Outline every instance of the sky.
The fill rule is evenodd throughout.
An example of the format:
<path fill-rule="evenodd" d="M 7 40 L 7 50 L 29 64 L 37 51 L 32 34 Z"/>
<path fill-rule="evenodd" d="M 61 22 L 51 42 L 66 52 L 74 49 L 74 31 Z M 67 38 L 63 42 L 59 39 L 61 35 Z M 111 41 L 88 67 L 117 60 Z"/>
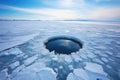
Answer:
<path fill-rule="evenodd" d="M 120 0 L 0 0 L 0 19 L 21 19 L 38 20 L 78 20 L 82 19 L 89 20 L 120 20 Z"/>

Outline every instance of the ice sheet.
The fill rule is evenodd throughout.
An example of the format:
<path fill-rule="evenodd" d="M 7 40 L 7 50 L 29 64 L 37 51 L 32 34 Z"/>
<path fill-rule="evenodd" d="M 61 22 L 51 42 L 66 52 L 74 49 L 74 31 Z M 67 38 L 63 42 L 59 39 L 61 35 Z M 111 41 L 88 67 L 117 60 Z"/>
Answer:
<path fill-rule="evenodd" d="M 103 80 L 119 80 L 120 78 L 120 60 L 119 56 L 120 48 L 119 50 L 120 40 L 120 27 L 118 24 L 106 23 L 92 23 L 78 22 L 72 21 L 74 22 L 66 21 L 6 21 L 0 21 L 0 79 L 11 80 L 35 80 L 40 79 L 47 80 L 45 79 L 54 80 L 84 80 L 82 79 L 89 80 L 95 80 L 99 78 Z M 62 35 L 69 36 L 73 36 L 83 41 L 83 49 L 82 49 L 76 53 L 72 53 L 71 55 L 57 55 L 56 56 L 54 52 L 50 52 L 44 47 L 44 42 L 50 38 L 56 36 L 60 36 Z M 45 76 L 46 77 L 41 77 L 41 76 Z"/>

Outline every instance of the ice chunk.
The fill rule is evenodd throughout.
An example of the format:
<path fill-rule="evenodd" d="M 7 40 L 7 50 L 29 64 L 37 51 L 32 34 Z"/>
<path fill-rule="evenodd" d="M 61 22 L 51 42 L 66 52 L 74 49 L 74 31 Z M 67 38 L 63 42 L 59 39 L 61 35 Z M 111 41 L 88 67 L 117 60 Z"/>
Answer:
<path fill-rule="evenodd" d="M 109 51 L 106 51 L 107 54 L 112 55 L 113 53 Z"/>
<path fill-rule="evenodd" d="M 72 61 L 72 60 L 71 56 L 67 55 L 65 55 L 65 60 L 67 63 L 71 63 Z"/>
<path fill-rule="evenodd" d="M 9 55 L 9 52 L 7 51 L 2 51 L 1 53 L 0 51 L 0 56 L 7 55 Z"/>
<path fill-rule="evenodd" d="M 87 54 L 87 56 L 91 58 L 95 58 L 96 56 L 96 55 L 90 52 L 90 53 Z"/>
<path fill-rule="evenodd" d="M 88 75 L 90 79 L 88 80 L 111 80 L 105 75 L 93 72 L 86 70 L 86 72 Z"/>
<path fill-rule="evenodd" d="M 17 36 L 18 37 L 15 36 L 10 38 L 10 39 L 7 40 L 4 40 L 5 41 L 0 43 L 0 51 L 4 50 L 24 43 L 31 39 L 39 34 L 38 33 L 35 34 L 25 35 L 25 36 Z M 10 36 L 3 36 L 6 37 L 6 38 Z M 1 39 L 2 37 L 0 37 Z M 2 41 L 3 41 L 3 40 Z"/>
<path fill-rule="evenodd" d="M 105 62 L 107 63 L 108 61 L 108 59 L 103 57 L 101 59 Z"/>
<path fill-rule="evenodd" d="M 22 71 L 19 73 L 17 73 L 17 77 L 16 75 L 12 80 L 39 80 L 39 79 L 35 72 L 31 70 L 25 69 L 27 70 Z"/>
<path fill-rule="evenodd" d="M 0 74 L 0 80 L 7 80 L 7 75 L 5 71 L 1 71 Z"/>
<path fill-rule="evenodd" d="M 67 80 L 109 80 L 106 76 L 101 74 L 92 72 L 87 70 L 80 69 L 76 69 L 72 72 L 74 73 L 70 73 L 67 77 Z"/>
<path fill-rule="evenodd" d="M 36 55 L 34 56 L 33 56 L 25 60 L 24 63 L 26 65 L 28 65 L 35 61 L 37 59 L 37 55 Z"/>
<path fill-rule="evenodd" d="M 26 67 L 23 65 L 22 65 L 18 67 L 14 70 L 13 71 L 11 75 L 11 77 L 17 76 L 15 75 L 24 68 Z"/>
<path fill-rule="evenodd" d="M 55 56 L 51 59 L 54 61 L 58 61 L 58 57 L 56 56 Z"/>
<path fill-rule="evenodd" d="M 85 71 L 86 70 L 80 69 L 75 69 L 74 72 L 75 75 L 80 77 L 81 79 L 85 80 L 89 80 L 89 77 Z"/>
<path fill-rule="evenodd" d="M 78 54 L 76 53 L 72 53 L 72 58 L 77 62 L 81 61 L 82 60 Z"/>
<path fill-rule="evenodd" d="M 84 59 L 88 59 L 87 55 L 83 53 L 85 52 L 82 50 L 81 51 L 80 57 Z"/>
<path fill-rule="evenodd" d="M 13 69 L 18 66 L 19 66 L 20 62 L 19 64 L 19 61 L 17 61 L 9 65 L 11 68 L 12 69 Z"/>
<path fill-rule="evenodd" d="M 63 66 L 59 66 L 59 69 L 63 69 Z"/>
<path fill-rule="evenodd" d="M 38 71 L 37 72 L 33 70 L 25 69 L 19 73 L 16 75 L 18 76 L 16 76 L 11 80 L 56 80 L 56 74 L 52 69 L 48 68 L 44 68 Z"/>
<path fill-rule="evenodd" d="M 85 69 L 90 71 L 93 72 L 99 73 L 105 75 L 107 75 L 106 72 L 105 73 L 101 65 L 94 63 L 86 62 L 86 66 Z"/>
<path fill-rule="evenodd" d="M 70 70 L 73 70 L 74 69 L 73 65 L 70 65 L 68 66 Z"/>
<path fill-rule="evenodd" d="M 81 80 L 83 79 L 78 79 L 77 76 L 76 76 L 72 73 L 70 73 L 67 78 L 67 80 Z"/>
<path fill-rule="evenodd" d="M 112 66 L 108 65 L 106 65 L 106 67 L 112 69 Z"/>
<path fill-rule="evenodd" d="M 40 69 L 45 68 L 45 64 L 41 62 L 37 62 L 33 64 L 32 65 L 27 67 L 27 69 L 37 71 L 42 70 Z"/>
<path fill-rule="evenodd" d="M 85 71 L 86 70 L 80 69 L 76 69 L 72 72 L 74 73 L 70 73 L 67 78 L 67 80 L 89 80 L 89 77 Z"/>
<path fill-rule="evenodd" d="M 48 68 L 43 68 L 45 69 L 41 69 L 38 73 L 37 71 L 37 74 L 39 78 L 39 80 L 58 80 L 56 78 L 56 74 L 52 69 Z"/>
<path fill-rule="evenodd" d="M 19 54 L 23 53 L 19 48 L 15 47 L 16 48 L 10 48 L 12 49 L 8 50 L 9 53 L 14 54 Z"/>
<path fill-rule="evenodd" d="M 18 48 L 14 47 L 14 48 L 9 49 L 1 52 L 0 55 L 0 56 L 5 55 L 15 54 L 16 55 L 21 54 L 23 52 Z"/>
<path fill-rule="evenodd" d="M 103 57 L 107 57 L 109 56 L 105 53 L 100 55 Z"/>
<path fill-rule="evenodd" d="M 104 64 L 100 59 L 96 58 L 95 57 L 94 61 L 100 64 Z"/>

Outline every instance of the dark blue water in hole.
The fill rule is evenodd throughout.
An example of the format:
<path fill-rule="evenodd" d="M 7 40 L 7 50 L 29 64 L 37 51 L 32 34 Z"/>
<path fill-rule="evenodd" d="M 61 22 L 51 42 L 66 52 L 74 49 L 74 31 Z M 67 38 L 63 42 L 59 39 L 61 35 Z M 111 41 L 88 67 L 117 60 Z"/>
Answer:
<path fill-rule="evenodd" d="M 53 37 L 55 38 L 51 38 L 46 42 L 45 43 L 46 48 L 51 52 L 51 51 L 55 51 L 56 55 L 57 53 L 60 54 L 71 54 L 72 52 L 76 52 L 80 50 L 83 46 L 82 42 L 79 40 L 75 38 L 71 37 Z"/>

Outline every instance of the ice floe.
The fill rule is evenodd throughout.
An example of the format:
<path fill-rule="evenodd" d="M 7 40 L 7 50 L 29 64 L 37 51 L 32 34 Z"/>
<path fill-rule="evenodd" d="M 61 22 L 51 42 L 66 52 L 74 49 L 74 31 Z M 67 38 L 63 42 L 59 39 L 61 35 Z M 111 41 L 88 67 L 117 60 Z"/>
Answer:
<path fill-rule="evenodd" d="M 36 36 L 39 34 L 37 33 L 35 34 L 33 34 L 25 36 L 18 37 L 14 37 L 15 40 L 9 41 L 4 42 L 0 43 L 0 51 L 13 47 L 24 43 Z"/>
<path fill-rule="evenodd" d="M 74 69 L 74 71 L 68 75 L 67 80 L 110 80 L 107 76 L 94 72 L 88 71 L 90 70 L 78 69 Z"/>
<path fill-rule="evenodd" d="M 13 69 L 18 66 L 19 66 L 20 62 L 18 61 L 15 62 L 9 65 L 10 68 Z"/>
<path fill-rule="evenodd" d="M 24 63 L 26 65 L 28 65 L 35 61 L 37 58 L 36 54 L 35 56 L 33 56 L 25 60 Z"/>
<path fill-rule="evenodd" d="M 16 76 L 11 80 L 56 80 L 56 74 L 52 69 L 48 68 L 42 68 L 42 69 L 36 72 L 36 71 L 28 69 L 25 69 L 20 72 L 18 72 L 20 73 L 16 75 L 18 76 Z"/>
<path fill-rule="evenodd" d="M 102 25 L 96 25 L 92 24 L 92 25 L 81 24 L 78 22 L 73 22 L 68 23 L 67 21 L 62 23 L 61 22 L 47 21 L 17 21 L 6 21 L 0 28 L 0 76 L 0 80 L 30 80 L 48 80 L 46 79 L 53 80 L 66 80 L 66 76 L 68 80 L 109 80 L 108 77 L 110 77 L 110 80 L 120 80 L 119 57 L 120 59 L 119 48 L 119 44 L 120 42 L 119 37 L 119 33 L 114 32 L 110 33 L 107 29 L 109 28 L 113 28 L 118 30 L 120 27 L 108 26 Z M 46 49 L 44 45 L 44 41 L 48 39 L 50 37 L 57 36 L 60 35 L 64 35 L 69 36 L 71 35 L 84 41 L 84 45 L 82 49 L 79 52 L 73 53 L 70 55 L 55 55 L 54 51 L 50 52 Z M 9 29 L 11 30 L 8 30 L 8 26 L 4 25 L 8 23 L 9 23 Z M 8 70 L 4 72 L 3 69 L 4 69 Z M 23 24 L 28 23 L 27 26 Z M 41 76 L 45 76 L 46 77 L 41 77 Z"/>
<path fill-rule="evenodd" d="M 57 75 L 56 74 L 52 69 L 48 68 L 43 68 L 45 69 L 42 69 L 38 72 L 37 73 L 39 79 L 42 80 L 57 80 L 56 77 Z"/>
<path fill-rule="evenodd" d="M 84 63 L 86 64 L 85 69 L 90 71 L 93 72 L 105 75 L 107 75 L 106 71 L 105 73 L 102 66 L 98 64 L 89 62 Z"/>
<path fill-rule="evenodd" d="M 9 49 L 0 53 L 0 56 L 5 55 L 12 55 L 10 54 L 16 55 L 24 53 L 18 48 L 14 47 L 14 48 Z"/>

